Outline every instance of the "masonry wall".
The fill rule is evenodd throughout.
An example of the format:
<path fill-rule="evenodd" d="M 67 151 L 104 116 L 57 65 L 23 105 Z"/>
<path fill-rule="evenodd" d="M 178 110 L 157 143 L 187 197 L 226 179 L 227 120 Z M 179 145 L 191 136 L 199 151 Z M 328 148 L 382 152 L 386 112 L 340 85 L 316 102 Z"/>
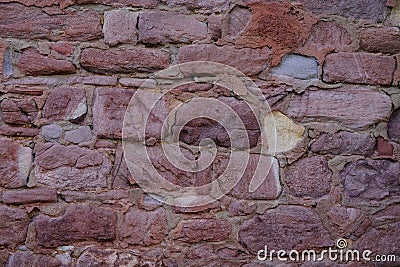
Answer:
<path fill-rule="evenodd" d="M 296 250 L 333 248 L 338 237 L 346 239 L 349 247 L 361 250 L 368 249 L 377 254 L 395 254 L 400 261 L 400 2 L 395 0 L 320 1 L 316 0 L 280 1 L 178 0 L 59 0 L 0 0 L 0 266 L 26 266 L 268 266 L 257 260 L 257 251 L 267 246 L 272 249 Z M 159 202 L 143 191 L 129 171 L 123 156 L 122 141 L 122 123 L 128 103 L 134 93 L 152 73 L 176 64 L 198 60 L 218 62 L 234 67 L 252 79 L 258 86 L 270 106 L 281 137 L 271 170 L 255 192 L 247 191 L 259 154 L 253 152 L 242 179 L 231 192 L 214 203 L 194 208 L 175 207 Z M 241 98 L 218 86 L 203 82 L 176 88 L 165 100 L 165 109 L 156 110 L 149 130 L 157 130 L 170 104 L 184 103 L 194 96 L 214 98 L 230 105 L 244 121 L 252 149 L 259 144 L 261 128 Z M 148 145 L 156 169 L 168 180 L 183 186 L 198 186 L 217 179 L 230 157 L 222 152 L 204 172 L 192 174 L 173 167 L 162 154 L 162 148 L 157 134 Z M 189 123 L 179 139 L 188 146 L 197 146 L 201 138 L 212 138 L 220 151 L 229 147 L 230 140 L 222 126 L 215 122 L 197 119 Z M 286 266 L 334 266 L 329 261 L 322 263 L 275 263 Z M 339 266 L 375 266 L 374 263 L 344 263 Z M 184 150 L 191 157 L 197 157 L 189 150 Z"/>

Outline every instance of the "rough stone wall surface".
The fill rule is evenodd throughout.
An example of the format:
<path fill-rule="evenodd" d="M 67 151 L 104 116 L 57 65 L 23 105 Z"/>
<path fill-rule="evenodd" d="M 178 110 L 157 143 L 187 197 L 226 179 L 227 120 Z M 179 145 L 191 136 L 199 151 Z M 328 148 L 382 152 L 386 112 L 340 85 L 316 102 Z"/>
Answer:
<path fill-rule="evenodd" d="M 352 0 L 348 1 L 290 0 L 116 0 L 0 0 L 0 266 L 14 267 L 25 266 L 168 266 L 400 266 L 400 0 Z M 261 129 L 242 99 L 221 87 L 204 82 L 175 88 L 154 111 L 146 133 L 150 156 L 156 169 L 169 181 L 184 186 L 200 186 L 216 179 L 229 160 L 229 155 L 220 152 L 209 168 L 195 174 L 173 167 L 161 153 L 160 132 L 164 114 L 169 112 L 172 104 L 183 103 L 196 96 L 218 99 L 232 108 L 244 122 L 252 153 L 241 181 L 221 199 L 200 207 L 175 207 L 161 202 L 144 192 L 128 169 L 121 140 L 124 115 L 131 97 L 153 73 L 176 64 L 200 60 L 226 64 L 241 71 L 255 82 L 273 111 L 271 115 L 281 139 L 277 141 L 277 153 L 268 159 L 271 170 L 264 173 L 265 180 L 255 191 L 249 192 L 250 179 L 258 160 L 266 156 L 257 154 Z M 375 254 L 397 255 L 397 262 L 378 265 L 373 262 L 282 262 L 278 261 L 263 263 L 257 259 L 257 252 L 267 246 L 271 249 L 320 250 L 335 246 L 337 238 L 346 238 L 349 248 L 370 249 Z M 190 121 L 181 131 L 180 140 L 185 146 L 181 149 L 189 160 L 198 157 L 189 147 L 199 146 L 201 139 L 211 138 L 220 151 L 232 145 L 224 128 L 217 122 L 204 119 Z M 150 90 L 157 90 L 157 81 L 145 82 Z M 179 79 L 179 74 L 171 73 L 167 79 Z"/>

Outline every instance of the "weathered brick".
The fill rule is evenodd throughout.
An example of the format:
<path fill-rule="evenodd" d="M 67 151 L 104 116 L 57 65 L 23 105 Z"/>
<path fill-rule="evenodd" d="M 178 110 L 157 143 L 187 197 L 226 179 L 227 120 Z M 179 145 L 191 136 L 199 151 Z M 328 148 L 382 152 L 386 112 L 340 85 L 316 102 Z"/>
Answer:
<path fill-rule="evenodd" d="M 395 69 L 395 61 L 393 57 L 364 53 L 349 53 L 343 52 L 341 53 L 335 53 L 327 56 L 323 67 L 323 80 L 327 82 L 343 82 L 379 85 L 390 85 L 392 80 Z"/>
<path fill-rule="evenodd" d="M 25 204 L 41 202 L 57 202 L 57 191 L 52 188 L 35 188 L 33 189 L 15 190 L 9 191 L 5 191 L 3 194 L 2 199 L 5 204 L 14 204 L 12 205 L 21 204 Z"/>
<path fill-rule="evenodd" d="M 52 90 L 49 95 L 44 105 L 42 114 L 44 119 L 49 120 L 69 120 L 73 121 L 77 120 L 81 118 L 87 113 L 86 98 L 86 94 L 84 89 L 77 87 L 59 87 Z"/>
<path fill-rule="evenodd" d="M 350 86 L 345 86 L 338 89 L 326 90 L 312 90 L 316 88 L 311 88 L 301 95 L 296 95 L 291 99 L 288 110 L 288 115 L 301 122 L 334 122 L 339 123 L 351 129 L 358 129 L 367 127 L 381 121 L 387 120 L 390 116 L 392 103 L 390 99 L 386 94 L 373 90 Z"/>
<path fill-rule="evenodd" d="M 105 156 L 98 152 L 83 148 L 74 145 L 68 146 L 64 146 L 57 144 L 48 143 L 44 144 L 38 143 L 35 147 L 35 175 L 39 183 L 42 184 L 58 188 L 89 189 L 99 187 L 106 187 L 107 184 L 105 175 L 109 173 L 110 169 L 110 162 Z"/>
<path fill-rule="evenodd" d="M 324 154 L 345 155 L 361 155 L 368 156 L 372 154 L 374 150 L 375 143 L 375 139 L 371 135 L 367 134 L 362 134 L 346 132 L 342 132 L 338 133 L 332 134 L 323 133 L 314 141 L 310 147 L 311 151 Z"/>
<path fill-rule="evenodd" d="M 71 74 L 76 72 L 74 65 L 70 61 L 64 60 L 55 59 L 51 57 L 41 55 L 38 50 L 32 47 L 28 48 L 28 49 L 24 50 L 18 61 L 17 66 L 21 72 L 27 75 L 39 76 L 40 75 L 68 74 Z"/>
<path fill-rule="evenodd" d="M 384 18 L 385 14 L 388 9 L 386 5 L 387 0 L 358 0 L 348 1 L 344 2 L 339 0 L 330 1 L 308 0 L 298 0 L 297 2 L 301 3 L 305 8 L 317 14 L 341 15 L 341 16 L 353 18 L 358 19 L 364 19 L 369 20 L 375 22 L 381 22 Z"/>
<path fill-rule="evenodd" d="M 3 121 L 9 124 L 15 124 L 19 125 L 24 124 L 30 124 L 34 122 L 38 113 L 38 108 L 36 102 L 32 99 L 15 99 L 9 98 L 2 101 L 0 105 L 1 113 L 1 117 Z"/>
<path fill-rule="evenodd" d="M 157 244 L 161 242 L 166 236 L 168 232 L 167 227 L 167 218 L 165 210 L 163 208 L 159 208 L 153 211 L 140 210 L 140 209 L 132 207 L 126 213 L 121 227 L 120 234 L 122 241 L 130 245 L 148 245 Z"/>
<path fill-rule="evenodd" d="M 212 44 L 203 44 L 201 45 L 190 45 L 181 47 L 178 52 L 178 59 L 180 63 L 195 61 L 211 61 L 228 65 L 237 69 L 244 73 L 244 74 L 252 76 L 258 74 L 268 66 L 270 62 L 271 50 L 267 48 L 258 49 L 242 48 L 236 48 L 232 46 L 224 46 L 220 47 Z"/>
<path fill-rule="evenodd" d="M 400 108 L 399 108 L 394 111 L 393 112 L 390 118 L 388 125 L 388 135 L 391 140 L 398 142 L 400 142 Z"/>
<path fill-rule="evenodd" d="M 290 190 L 290 192 L 296 196 L 301 197 L 317 198 L 325 195 L 329 193 L 331 188 L 331 172 L 328 167 L 327 158 L 320 156 L 313 156 L 313 157 L 301 159 L 290 165 L 286 168 L 285 173 L 285 180 Z"/>
<path fill-rule="evenodd" d="M 87 205 L 75 204 L 67 207 L 65 212 L 61 217 L 53 218 L 42 214 L 35 217 L 33 224 L 35 229 L 37 242 L 40 246 L 49 247 L 54 247 L 71 244 L 72 242 L 87 241 L 97 241 L 114 240 L 116 236 L 116 229 L 117 217 L 116 212 L 108 209 Z"/>
<path fill-rule="evenodd" d="M 26 39 L 47 39 L 55 41 L 59 40 L 86 41 L 96 39 L 101 37 L 101 29 L 100 18 L 97 12 L 93 10 L 70 11 L 65 14 L 61 14 L 49 15 L 45 13 L 40 9 L 35 7 L 27 7 L 23 5 L 15 3 L 9 4 L 0 4 L 0 17 L 8 19 L 0 21 L 0 37 Z"/>
<path fill-rule="evenodd" d="M 191 16 L 182 14 L 176 12 L 162 11 L 152 11 L 148 12 L 142 12 L 139 17 L 138 29 L 139 31 L 139 41 L 150 44 L 169 43 L 167 42 L 176 43 L 182 42 L 184 43 L 202 40 L 207 37 L 207 25 L 204 23 Z"/>
<path fill-rule="evenodd" d="M 311 56 L 315 56 L 318 60 L 318 62 L 323 63 L 326 55 L 331 52 L 350 52 L 355 48 L 355 43 L 347 29 L 342 26 L 334 21 L 320 21 L 314 25 L 312 29 L 308 38 L 302 47 L 299 48 L 299 51 L 303 54 Z"/>
<path fill-rule="evenodd" d="M 212 218 L 210 219 L 194 219 L 184 220 L 180 221 L 175 229 L 171 233 L 172 238 L 177 240 L 186 242 L 195 243 L 202 241 L 221 241 L 226 239 L 230 236 L 232 229 L 230 223 L 225 220 L 221 219 L 216 219 Z"/>
<path fill-rule="evenodd" d="M 228 0 L 190 0 L 167 0 L 167 4 L 168 6 L 177 7 L 184 7 L 190 10 L 196 10 L 205 12 L 209 13 L 214 12 L 219 12 L 224 10 L 228 8 L 229 6 L 230 1 Z"/>
<path fill-rule="evenodd" d="M 136 23 L 137 25 L 138 13 L 136 12 L 131 12 L 127 10 L 122 9 L 118 10 L 105 11 L 104 15 L 104 24 L 103 28 L 104 38 L 105 43 L 112 45 L 116 45 L 119 43 L 136 43 L 137 38 Z"/>
<path fill-rule="evenodd" d="M 122 50 L 110 49 L 106 50 L 89 48 L 83 50 L 80 59 L 82 67 L 90 71 L 97 73 L 130 73 L 133 71 L 143 71 L 148 72 L 162 69 L 168 67 L 170 60 L 169 53 L 157 49 L 143 48 L 138 48 Z"/>
<path fill-rule="evenodd" d="M 238 236 L 240 243 L 244 245 L 251 253 L 256 254 L 260 250 L 264 250 L 264 246 L 267 246 L 269 251 L 273 249 L 277 251 L 281 249 L 288 251 L 292 249 L 300 250 L 307 249 L 320 248 L 333 245 L 333 242 L 330 237 L 328 231 L 324 229 L 322 222 L 315 212 L 310 208 L 298 206 L 280 206 L 276 208 L 268 210 L 262 215 L 257 215 L 251 219 L 244 222 L 240 227 Z"/>
<path fill-rule="evenodd" d="M 347 164 L 345 168 L 341 173 L 341 182 L 343 185 L 345 199 L 350 202 L 359 203 L 363 202 L 368 203 L 371 201 L 380 201 L 386 198 L 400 195 L 400 183 L 398 177 L 400 177 L 400 163 L 387 160 L 360 160 Z"/>
<path fill-rule="evenodd" d="M 27 230 L 29 222 L 29 218 L 27 213 L 24 209 L 13 208 L 1 205 L 0 208 L 0 246 L 10 247 L 12 248 L 19 244 L 24 242 L 26 237 Z"/>
<path fill-rule="evenodd" d="M 98 137 L 107 138 L 122 138 L 122 129 L 124 116 L 128 105 L 130 100 L 133 95 L 134 91 L 130 90 L 115 88 L 100 88 L 95 90 L 95 98 L 93 108 L 93 126 L 94 132 Z"/>
<path fill-rule="evenodd" d="M 254 154 L 250 154 L 249 160 L 247 164 L 247 167 L 242 177 L 229 194 L 234 197 L 241 199 L 254 199 L 269 200 L 276 199 L 279 195 L 281 193 L 281 189 L 279 173 L 279 166 L 277 161 L 272 157 L 261 156 Z M 265 175 L 261 184 L 255 191 L 251 192 L 249 187 L 256 169 L 259 162 L 266 165 L 261 165 L 265 171 Z M 262 157 L 263 157 L 263 161 L 260 161 Z"/>
<path fill-rule="evenodd" d="M 0 142 L 0 186 L 6 188 L 18 188 L 26 185 L 32 162 L 32 153 L 30 148 L 22 146 L 18 144 L 11 141 L 2 139 Z"/>
<path fill-rule="evenodd" d="M 17 251 L 9 256 L 7 263 L 4 267 L 24 266 L 37 267 L 60 267 L 61 265 L 61 261 L 56 258 L 47 256 L 40 254 L 35 254 L 29 251 Z"/>
<path fill-rule="evenodd" d="M 245 47 L 258 48 L 266 46 L 271 47 L 273 52 L 272 63 L 273 66 L 277 65 L 280 61 L 283 55 L 298 47 L 307 38 L 312 26 L 316 21 L 312 14 L 308 13 L 296 6 L 286 3 L 280 3 L 276 2 L 266 3 L 257 2 L 249 4 L 252 12 L 251 21 L 236 40 L 236 45 Z"/>
<path fill-rule="evenodd" d="M 361 30 L 360 35 L 360 48 L 366 52 L 377 53 L 393 54 L 400 53 L 400 31 L 398 27 L 372 27 L 370 28 L 366 28 Z"/>

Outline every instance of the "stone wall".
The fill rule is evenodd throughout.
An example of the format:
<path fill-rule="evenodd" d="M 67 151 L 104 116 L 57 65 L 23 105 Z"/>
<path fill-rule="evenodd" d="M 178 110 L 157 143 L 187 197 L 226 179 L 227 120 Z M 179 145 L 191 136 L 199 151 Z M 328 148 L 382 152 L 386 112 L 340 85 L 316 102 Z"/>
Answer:
<path fill-rule="evenodd" d="M 348 1 L 290 0 L 211 0 L 59 0 L 0 0 L 0 266 L 78 266 L 267 266 L 257 260 L 257 251 L 267 246 L 272 249 L 322 249 L 335 246 L 335 239 L 345 238 L 350 248 L 369 249 L 378 254 L 394 254 L 400 260 L 400 2 L 395 0 L 352 0 Z M 174 89 L 154 113 L 149 126 L 150 136 L 148 147 L 155 167 L 167 180 L 185 186 L 199 186 L 216 179 L 229 161 L 225 151 L 231 144 L 224 128 L 215 121 L 196 119 L 187 124 L 179 137 L 189 158 L 197 158 L 189 147 L 196 147 L 203 138 L 212 138 L 220 153 L 209 168 L 197 173 L 188 173 L 172 166 L 162 154 L 159 132 L 164 113 L 196 96 L 218 99 L 231 107 L 244 121 L 252 152 L 242 179 L 230 192 L 217 201 L 198 207 L 180 207 L 164 204 L 143 191 L 137 182 L 144 179 L 131 174 L 123 155 L 122 123 L 130 98 L 153 73 L 181 63 L 201 60 L 226 64 L 241 71 L 256 83 L 270 106 L 278 132 L 277 150 L 260 186 L 251 193 L 248 188 L 261 152 L 256 150 L 262 131 L 241 98 L 225 89 L 205 81 Z M 333 266 L 331 262 L 317 263 L 277 263 L 281 266 Z M 350 263 L 339 266 L 375 266 L 374 263 Z M 171 74 L 167 79 L 179 79 L 181 73 Z M 154 91 L 160 85 L 156 79 L 152 81 Z"/>

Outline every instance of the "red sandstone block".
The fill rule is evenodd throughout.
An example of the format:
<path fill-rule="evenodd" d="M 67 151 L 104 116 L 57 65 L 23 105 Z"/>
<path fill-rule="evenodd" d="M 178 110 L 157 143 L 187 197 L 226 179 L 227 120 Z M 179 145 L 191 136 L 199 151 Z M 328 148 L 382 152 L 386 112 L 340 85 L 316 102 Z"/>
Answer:
<path fill-rule="evenodd" d="M 99 14 L 93 10 L 68 11 L 64 14 L 59 14 L 49 15 L 45 13 L 40 9 L 35 7 L 29 7 L 15 3 L 9 4 L 0 4 L 0 17 L 5 19 L 0 20 L 0 37 L 10 38 L 29 39 L 67 40 L 76 41 L 86 41 L 96 39 L 101 37 L 101 27 Z"/>
<path fill-rule="evenodd" d="M 227 239 L 230 235 L 232 230 L 232 226 L 226 220 L 213 218 L 207 219 L 194 219 L 184 220 L 180 221 L 175 229 L 171 233 L 171 238 L 181 241 L 192 243 L 196 243 L 202 241 L 221 241 Z"/>
<path fill-rule="evenodd" d="M 139 41 L 150 44 L 169 43 L 177 43 L 182 42 L 184 43 L 202 40 L 207 38 L 207 27 L 206 23 L 200 21 L 194 17 L 175 12 L 161 11 L 152 11 L 150 12 L 142 12 L 139 17 L 138 30 L 139 28 Z"/>
<path fill-rule="evenodd" d="M 392 80 L 395 69 L 395 61 L 393 57 L 364 53 L 346 53 L 336 53 L 326 56 L 326 58 L 323 69 L 323 80 L 327 82 L 343 82 L 367 84 L 378 85 L 390 85 Z"/>
<path fill-rule="evenodd" d="M 2 199 L 5 204 L 14 204 L 12 205 L 21 204 L 25 204 L 41 202 L 57 202 L 57 191 L 52 188 L 35 188 L 33 189 L 15 190 L 11 191 L 7 191 L 3 193 Z"/>
<path fill-rule="evenodd" d="M 374 27 L 362 29 L 360 33 L 360 48 L 367 52 L 377 53 L 392 54 L 400 53 L 400 31 L 398 27 L 384 27 Z"/>
<path fill-rule="evenodd" d="M 33 223 L 36 234 L 37 242 L 40 246 L 49 247 L 56 247 L 62 245 L 68 245 L 73 242 L 84 241 L 97 241 L 114 240 L 116 236 L 116 230 L 117 216 L 115 211 L 99 207 L 83 204 L 73 204 L 75 205 L 68 206 L 64 215 L 54 218 L 44 215 L 40 215 L 35 218 Z"/>
<path fill-rule="evenodd" d="M 195 61 L 211 61 L 228 65 L 233 67 L 241 71 L 247 75 L 256 75 L 266 68 L 270 62 L 271 50 L 267 48 L 258 49 L 242 48 L 240 49 L 233 46 L 221 46 L 221 47 L 211 44 L 203 44 L 199 45 L 182 46 L 178 52 L 178 59 L 180 63 Z"/>
<path fill-rule="evenodd" d="M 136 27 L 138 16 L 138 12 L 132 12 L 122 9 L 120 10 L 116 10 L 106 11 L 104 14 L 104 24 L 103 28 L 104 38 L 105 43 L 112 45 L 116 45 L 119 43 L 136 43 L 137 37 L 137 32 Z"/>
<path fill-rule="evenodd" d="M 352 129 L 360 129 L 388 119 L 391 113 L 392 103 L 390 97 L 385 94 L 378 91 L 355 86 L 345 86 L 339 89 L 323 90 L 314 90 L 317 88 L 311 88 L 303 94 L 294 96 L 290 101 L 288 111 L 288 115 L 301 122 L 317 122 L 330 123 L 335 122 Z"/>
<path fill-rule="evenodd" d="M 80 62 L 83 68 L 96 73 L 129 73 L 135 71 L 148 72 L 163 69 L 169 66 L 170 60 L 169 53 L 158 49 L 142 48 L 138 48 L 122 50 L 112 49 L 105 50 L 92 48 L 87 48 L 82 51 Z"/>
<path fill-rule="evenodd" d="M 13 248 L 17 245 L 23 243 L 26 237 L 27 230 L 29 222 L 29 218 L 27 212 L 23 209 L 14 208 L 8 207 L 4 205 L 0 205 L 0 246 L 3 246 Z"/>
<path fill-rule="evenodd" d="M 42 75 L 67 74 L 71 74 L 76 72 L 75 66 L 69 61 L 65 60 L 61 60 L 55 59 L 51 57 L 42 55 L 35 48 L 31 47 L 25 50 L 24 50 L 18 61 L 17 66 L 21 72 L 27 75 L 31 75 L 35 76 Z"/>

